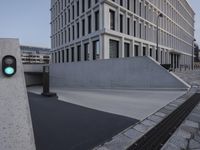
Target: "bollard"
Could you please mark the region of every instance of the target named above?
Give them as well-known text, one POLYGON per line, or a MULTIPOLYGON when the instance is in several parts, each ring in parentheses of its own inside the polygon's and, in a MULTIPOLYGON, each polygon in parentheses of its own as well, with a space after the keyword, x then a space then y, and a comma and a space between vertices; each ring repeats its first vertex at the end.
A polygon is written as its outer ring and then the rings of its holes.
POLYGON ((57 94, 55 93, 50 92, 49 87, 49 66, 43 66, 43 93, 41 95, 48 97, 57 97, 57 94))

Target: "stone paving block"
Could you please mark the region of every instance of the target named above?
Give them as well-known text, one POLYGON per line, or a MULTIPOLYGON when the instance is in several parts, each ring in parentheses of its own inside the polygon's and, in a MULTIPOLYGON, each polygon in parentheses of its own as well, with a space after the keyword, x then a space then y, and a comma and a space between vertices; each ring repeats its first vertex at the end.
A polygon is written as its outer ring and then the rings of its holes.
POLYGON ((176 107, 168 105, 164 107, 166 109, 172 111, 176 109, 176 107))
POLYGON ((152 115, 148 117, 148 119, 153 121, 157 123, 158 123, 164 119, 158 116, 152 115))
POLYGON ((168 143, 160 150, 181 150, 181 148, 176 146, 176 145, 169 143, 168 143))
POLYGON ((191 149, 195 149, 200 148, 200 143, 192 139, 191 141, 190 139, 189 145, 190 150, 191 149))
POLYGON ((170 103, 169 106, 177 107, 180 106, 180 103, 178 104, 174 102, 175 103, 170 103))
POLYGON ((113 140, 105 144, 104 147, 108 148, 110 150, 126 150, 128 144, 129 145, 132 141, 132 140, 126 136, 122 134, 119 135, 113 138, 113 140))
POLYGON ((130 138, 132 142, 135 142, 144 134, 134 129, 130 129, 128 130, 123 134, 130 138))
POLYGON ((167 116, 167 114, 161 112, 157 112, 156 114, 155 112, 155 115, 163 118, 167 116))
POLYGON ((176 146, 181 148, 182 149, 186 149, 186 148, 188 144, 188 143, 187 139, 184 138, 180 136, 172 136, 170 140, 169 139, 169 143, 176 145, 176 146))
POLYGON ((194 113, 194 112, 190 114, 187 119, 191 121, 198 122, 200 123, 200 114, 196 113, 194 113))
POLYGON ((170 110, 168 110, 164 108, 163 108, 160 110, 158 111, 166 114, 168 115, 173 112, 170 110))
POLYGON ((158 124, 153 121, 146 119, 140 123, 142 123, 142 124, 152 127, 156 125, 156 124, 158 124))
POLYGON ((141 124, 137 124, 134 128, 136 130, 143 133, 147 132, 150 128, 150 126, 146 126, 146 125, 139 123, 141 124))
POLYGON ((186 131, 181 129, 178 129, 176 133, 175 134, 175 135, 180 136, 186 139, 190 139, 192 137, 192 133, 186 131))
POLYGON ((198 123, 197 123, 193 121, 187 120, 182 124, 185 126, 191 127, 194 128, 199 128, 199 127, 198 123))

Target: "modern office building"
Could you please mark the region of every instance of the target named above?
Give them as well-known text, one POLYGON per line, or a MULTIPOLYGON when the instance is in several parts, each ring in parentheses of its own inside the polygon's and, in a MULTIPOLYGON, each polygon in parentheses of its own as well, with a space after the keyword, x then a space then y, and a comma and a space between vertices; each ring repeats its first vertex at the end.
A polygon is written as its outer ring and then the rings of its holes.
POLYGON ((143 56, 148 56, 153 58, 162 64, 171 64, 175 69, 181 65, 186 65, 190 66, 192 64, 192 60, 194 37, 194 12, 186 0, 51 0, 51 23, 52 63, 69 63, 83 61, 91 61, 99 59, 104 59, 124 57, 143 56), (159 24, 159 38, 157 41, 157 19, 159 24), (159 48, 157 49, 156 44, 158 40, 159 44, 159 48))
POLYGON ((21 52, 21 56, 23 65, 24 64, 48 64, 50 60, 50 49, 46 48, 39 47, 27 46, 22 45, 20 46, 21 52))

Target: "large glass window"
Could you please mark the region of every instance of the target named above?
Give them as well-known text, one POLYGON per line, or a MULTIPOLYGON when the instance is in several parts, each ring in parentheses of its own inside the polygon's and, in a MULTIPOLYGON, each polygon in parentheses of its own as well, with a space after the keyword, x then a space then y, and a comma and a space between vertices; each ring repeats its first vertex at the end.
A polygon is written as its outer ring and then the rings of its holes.
POLYGON ((135 56, 139 56, 139 46, 138 45, 134 45, 134 52, 135 56))
POLYGON ((81 45, 77 46, 77 61, 81 61, 81 46, 79 46, 81 45))
POLYGON ((115 11, 111 10, 110 11, 110 29, 115 30, 115 11))
POLYGON ((95 31, 99 30, 99 11, 96 11, 95 14, 95 31))
POLYGON ((72 47, 71 50, 71 62, 74 62, 74 47, 72 47))
POLYGON ((85 44, 84 45, 84 60, 87 61, 88 61, 90 56, 89 53, 89 44, 87 43, 85 44))
POLYGON ((119 42, 115 40, 111 40, 109 41, 110 49, 110 58, 118 58, 119 56, 119 42))
POLYGON ((124 15, 120 14, 120 32, 123 33, 123 16, 124 15))
POLYGON ((91 33, 92 30, 91 25, 92 21, 91 23, 91 15, 89 15, 88 18, 88 34, 91 33))
POLYGON ((124 43, 124 57, 130 57, 130 44, 128 43, 124 43))
POLYGON ((98 39, 97 41, 93 41, 93 60, 99 59, 100 57, 100 47, 98 39))

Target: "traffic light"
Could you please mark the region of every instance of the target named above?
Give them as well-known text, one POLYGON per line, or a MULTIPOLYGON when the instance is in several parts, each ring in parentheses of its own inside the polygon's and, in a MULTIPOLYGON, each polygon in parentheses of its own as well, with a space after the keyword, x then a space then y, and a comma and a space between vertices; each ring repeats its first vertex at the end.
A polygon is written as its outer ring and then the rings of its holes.
POLYGON ((8 77, 9 77, 13 76, 16 72, 16 68, 17 70, 16 65, 16 58, 15 57, 10 55, 7 55, 3 57, 2 62, 2 70, 4 75, 8 77))

